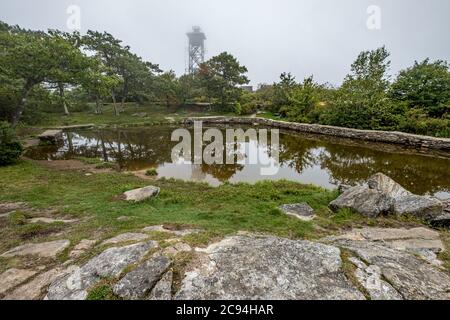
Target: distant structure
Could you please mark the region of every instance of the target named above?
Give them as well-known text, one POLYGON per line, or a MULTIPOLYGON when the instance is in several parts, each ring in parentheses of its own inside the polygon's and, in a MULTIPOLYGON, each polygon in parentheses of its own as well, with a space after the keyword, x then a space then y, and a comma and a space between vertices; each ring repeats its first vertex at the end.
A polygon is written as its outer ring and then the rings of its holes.
POLYGON ((244 85, 240 87, 242 88, 240 89, 244 89, 242 90, 249 92, 253 92, 253 86, 249 85, 244 85))
POLYGON ((190 74, 194 73, 196 69, 198 69, 199 65, 204 62, 205 56, 205 49, 204 42, 206 39, 205 35, 198 26, 193 26, 192 31, 187 33, 189 41, 188 58, 188 73, 190 74))

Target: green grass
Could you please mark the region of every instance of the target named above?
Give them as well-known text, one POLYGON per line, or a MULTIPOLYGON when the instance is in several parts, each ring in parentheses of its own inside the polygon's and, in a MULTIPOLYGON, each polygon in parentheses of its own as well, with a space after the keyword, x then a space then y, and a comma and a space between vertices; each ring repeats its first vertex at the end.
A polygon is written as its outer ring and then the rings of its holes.
MULTIPOLYGON (((241 230, 259 232, 266 232, 296 238, 303 238, 315 232, 311 222, 303 222, 282 214, 276 209, 280 204, 306 201, 318 210, 325 210, 328 203, 336 197, 336 193, 316 187, 286 181, 272 182, 260 182, 253 185, 247 184, 226 184, 216 188, 203 184, 170 179, 155 180, 151 182, 162 189, 158 198, 140 203, 132 203, 116 200, 116 196, 128 190, 144 186, 149 183, 132 175, 114 172, 93 174, 87 177, 83 172, 71 171, 58 171, 45 168, 31 161, 23 161, 15 165, 0 168, 0 201, 22 201, 37 209, 56 208, 60 214, 82 220, 79 224, 58 226, 59 230, 75 244, 83 238, 104 238, 124 231, 137 230, 148 225, 161 224, 171 224, 203 228, 205 232, 186 239, 193 244, 206 244, 208 240, 241 230), (119 216, 133 216, 129 221, 117 221, 119 216)), ((0 253, 15 245, 24 243, 20 224, 8 223, 6 227, 0 229, 0 235, 3 240, 0 244, 0 253)), ((29 237, 28 241, 42 241, 53 237, 45 230, 35 230, 36 237, 29 237)))
MULTIPOLYGON (((49 127, 73 125, 84 124, 92 124, 102 126, 136 126, 169 123, 173 121, 177 122, 187 117, 196 116, 210 116, 224 114, 218 112, 205 110, 200 112, 191 110, 191 109, 182 107, 176 108, 168 108, 164 106, 154 105, 145 105, 139 106, 134 103, 130 103, 125 105, 123 112, 118 116, 114 115, 114 110, 111 104, 105 105, 102 114, 96 114, 92 111, 77 112, 71 113, 68 117, 62 114, 54 113, 46 114, 44 118, 34 127, 49 127), (146 117, 133 116, 138 113, 147 113, 146 117)), ((25 125, 19 130, 19 134, 22 132, 26 133, 30 132, 29 127, 25 125)))
MULTIPOLYGON (((0 220, 0 252, 4 252, 15 246, 28 242, 39 242, 65 238, 71 240, 71 246, 59 257, 59 261, 66 261, 68 252, 82 239, 105 239, 123 232, 136 231, 150 225, 169 224, 173 227, 181 226, 204 229, 200 233, 187 236, 182 239, 193 246, 204 246, 227 235, 242 231, 265 233, 296 239, 317 239, 337 232, 343 229, 371 225, 395 227, 420 225, 420 221, 392 217, 366 218, 349 210, 343 210, 334 215, 328 208, 328 203, 337 197, 338 192, 288 181, 264 181, 253 184, 241 183, 233 184, 227 183, 217 187, 212 187, 204 183, 197 183, 171 179, 153 180, 151 184, 161 188, 161 193, 157 198, 138 203, 132 203, 121 200, 117 196, 128 190, 145 186, 150 183, 130 174, 115 172, 97 173, 87 176, 83 172, 73 171, 61 171, 47 168, 28 160, 24 160, 15 165, 0 168, 0 202, 25 202, 36 211, 49 209, 57 209, 55 215, 79 219, 77 224, 23 224, 25 218, 29 218, 28 213, 16 213, 9 219, 0 220), (314 208, 318 217, 310 223, 283 214, 278 208, 281 204, 294 203, 306 202, 314 208), (129 215, 127 220, 116 218, 129 215)), ((0 258, 0 272, 11 266, 11 262, 0 258)), ((164 241, 167 235, 150 235, 156 240, 164 241)), ((86 259, 96 253, 95 248, 81 258, 86 259)))

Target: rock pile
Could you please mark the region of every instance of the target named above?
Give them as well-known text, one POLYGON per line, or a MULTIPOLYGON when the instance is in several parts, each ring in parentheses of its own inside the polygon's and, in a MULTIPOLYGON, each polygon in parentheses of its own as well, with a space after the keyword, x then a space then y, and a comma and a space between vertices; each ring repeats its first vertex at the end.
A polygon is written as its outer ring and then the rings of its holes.
POLYGON ((432 220, 442 215, 444 211, 443 203, 438 199, 428 196, 421 196, 413 194, 405 189, 399 184, 387 176, 381 173, 377 173, 367 180, 367 184, 355 186, 347 189, 336 199, 330 203, 330 208, 335 211, 344 208, 348 208, 369 217, 376 217, 383 214, 393 213, 399 215, 411 215, 423 219, 432 220))

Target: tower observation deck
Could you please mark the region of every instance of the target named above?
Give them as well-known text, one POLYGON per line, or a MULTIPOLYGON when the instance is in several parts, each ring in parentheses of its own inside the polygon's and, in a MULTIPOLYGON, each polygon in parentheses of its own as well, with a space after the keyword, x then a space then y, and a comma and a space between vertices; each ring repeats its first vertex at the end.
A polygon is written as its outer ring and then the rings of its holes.
POLYGON ((206 39, 205 35, 198 26, 194 26, 191 32, 188 32, 187 34, 189 41, 188 56, 189 54, 188 61, 188 73, 191 74, 195 72, 198 68, 200 64, 204 62, 205 54, 205 48, 204 43, 206 39))

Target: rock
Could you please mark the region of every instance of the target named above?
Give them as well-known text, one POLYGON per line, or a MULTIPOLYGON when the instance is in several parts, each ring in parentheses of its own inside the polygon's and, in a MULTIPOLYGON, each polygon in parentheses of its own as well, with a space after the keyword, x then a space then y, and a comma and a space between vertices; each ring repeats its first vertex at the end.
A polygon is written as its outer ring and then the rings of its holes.
POLYGON ((143 112, 139 112, 141 113, 136 113, 132 114, 132 116, 137 117, 138 117, 142 118, 147 117, 147 113, 143 112))
POLYGON ((400 250, 407 251, 428 257, 430 256, 430 252, 439 253, 445 249, 443 244, 437 231, 422 227, 407 229, 401 228, 368 228, 354 229, 349 232, 342 235, 328 237, 323 239, 324 241, 331 242, 338 240, 348 240, 361 241, 365 240, 384 243, 384 245, 400 250))
POLYGON ((348 258, 357 268, 355 275, 360 285, 366 290, 369 295, 371 300, 402 300, 402 296, 388 283, 382 279, 381 271, 379 267, 375 266, 367 266, 364 262, 354 257, 348 258))
POLYGON ((22 283, 28 279, 36 274, 36 271, 32 270, 20 269, 12 268, 7 270, 0 275, 0 295, 4 294, 4 293, 22 283))
POLYGON ((195 269, 187 273, 175 298, 192 300, 205 299, 255 299, 359 299, 364 299, 363 294, 356 289, 344 275, 341 270, 342 262, 339 249, 335 247, 307 241, 298 241, 269 236, 245 235, 240 235, 227 238, 205 249, 198 265, 195 269))
POLYGON ((124 222, 132 220, 133 217, 127 216, 121 216, 117 218, 117 222, 118 221, 124 222))
POLYGON ((340 184, 338 187, 339 194, 340 193, 342 193, 346 191, 351 188, 353 187, 350 185, 344 184, 340 184))
POLYGON ((124 233, 109 239, 101 243, 101 245, 114 244, 116 244, 124 242, 135 241, 133 242, 143 241, 149 238, 150 237, 146 234, 140 233, 124 233))
POLYGON ((441 201, 432 197, 415 195, 406 190, 399 184, 387 176, 381 173, 377 173, 367 180, 367 186, 359 186, 348 189, 336 199, 330 203, 330 208, 335 211, 342 208, 349 208, 369 217, 375 217, 380 214, 393 212, 399 215, 412 215, 419 218, 432 219, 442 214, 443 210, 443 205, 441 201))
POLYGON ((172 289, 173 273, 172 271, 168 271, 154 287, 151 292, 148 298, 148 300, 171 300, 172 298, 172 292, 171 294, 172 289))
POLYGON ((160 191, 160 188, 152 186, 148 186, 146 187, 145 187, 128 191, 123 194, 125 198, 126 201, 133 201, 138 202, 154 197, 158 195, 160 191))
POLYGON ((8 218, 10 214, 19 210, 27 210, 28 208, 26 204, 27 203, 19 202, 3 202, 5 203, 0 203, 0 218, 8 218))
POLYGON ((434 198, 424 196, 412 195, 407 196, 396 199, 394 206, 394 210, 396 214, 401 215, 411 215, 415 216, 419 218, 432 219, 442 215, 443 211, 443 207, 442 203, 438 200, 434 198))
POLYGON ((96 242, 96 240, 92 240, 84 239, 80 241, 80 243, 75 246, 73 250, 69 253, 70 258, 76 258, 80 256, 87 250, 88 250, 93 247, 96 242))
POLYGON ((29 282, 19 287, 5 297, 4 300, 36 300, 41 298, 45 294, 44 291, 48 285, 56 279, 65 275, 73 270, 72 267, 66 269, 58 268, 52 269, 39 275, 29 282))
POLYGON ((163 252, 168 255, 175 255, 181 252, 188 252, 192 251, 192 247, 187 244, 182 242, 179 242, 174 245, 166 248, 165 248, 163 252))
POLYGON ((170 266, 171 262, 166 256, 161 255, 157 255, 144 262, 135 269, 127 274, 114 286, 113 290, 116 295, 126 299, 140 299, 144 298, 161 278, 162 275, 167 271, 170 266))
POLYGON ((314 213, 314 209, 310 207, 307 203, 299 203, 295 204, 287 204, 280 206, 280 209, 286 214, 294 217, 304 221, 308 221, 312 220, 315 216, 314 213))
POLYGON ((62 139, 62 130, 46 130, 46 131, 39 135, 38 138, 40 141, 53 144, 58 142, 58 141, 62 139))
POLYGON ((130 245, 123 247, 115 247, 107 249, 99 255, 93 258, 81 267, 76 268, 73 272, 55 281, 50 286, 47 295, 48 300, 85 300, 88 294, 87 290, 103 278, 118 277, 125 267, 129 265, 140 261, 150 249, 157 247, 156 241, 150 241, 145 243, 139 243, 130 245))
POLYGON ((353 229, 351 233, 360 234, 364 239, 374 241, 385 241, 407 239, 438 240, 440 237, 438 232, 424 227, 420 227, 408 229, 402 228, 387 228, 365 227, 367 228, 353 229))
POLYGON ((378 267, 382 278, 386 280, 401 296, 404 299, 410 300, 437 299, 450 299, 450 277, 444 272, 440 271, 434 266, 410 253, 392 248, 380 242, 367 241, 367 240, 358 241, 343 239, 333 241, 333 244, 351 251, 361 260, 366 262, 369 266, 378 267))
POLYGON ((434 227, 438 228, 441 227, 446 227, 446 228, 450 227, 450 213, 445 213, 443 214, 438 216, 430 220, 430 224, 434 227))
POLYGON ((166 228, 162 225, 154 225, 156 226, 151 226, 143 228, 142 231, 145 232, 161 232, 170 233, 174 234, 178 236, 183 236, 195 233, 201 232, 201 230, 199 229, 184 229, 178 230, 168 229, 166 228))
POLYGON ((388 213, 392 210, 393 202, 390 198, 381 192, 364 186, 357 186, 349 189, 342 194, 336 199, 329 204, 330 208, 334 211, 345 208, 351 209, 368 217, 376 217, 382 214, 388 213))
POLYGON ((70 240, 58 240, 54 241, 40 243, 34 243, 22 245, 14 248, 6 252, 1 255, 3 257, 9 257, 29 255, 35 255, 43 257, 55 258, 57 254, 58 254, 67 248, 70 244, 70 240))
POLYGON ((41 222, 42 223, 49 223, 47 224, 56 223, 73 223, 79 221, 77 220, 73 220, 55 219, 44 217, 36 217, 38 218, 33 218, 28 221, 30 223, 37 223, 41 222))
POLYGON ((390 196, 391 198, 398 199, 402 197, 409 196, 412 194, 405 189, 399 184, 389 177, 382 173, 378 173, 368 178, 367 183, 370 189, 378 190, 379 191, 390 196))

